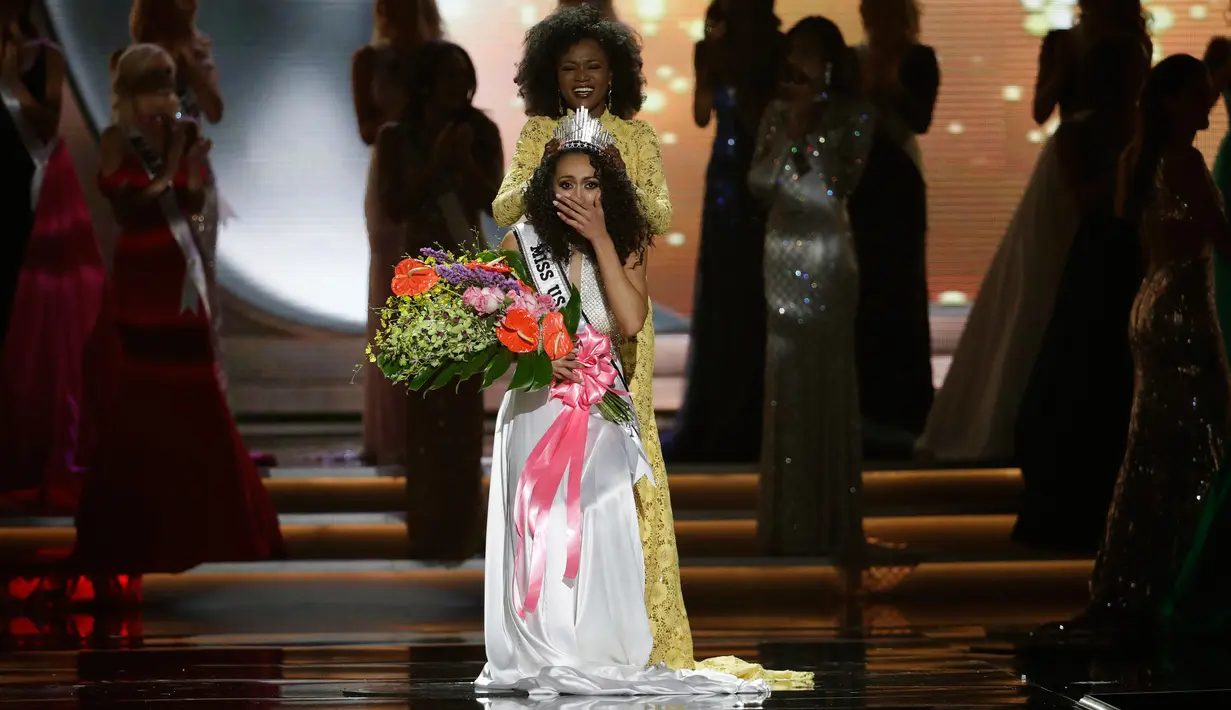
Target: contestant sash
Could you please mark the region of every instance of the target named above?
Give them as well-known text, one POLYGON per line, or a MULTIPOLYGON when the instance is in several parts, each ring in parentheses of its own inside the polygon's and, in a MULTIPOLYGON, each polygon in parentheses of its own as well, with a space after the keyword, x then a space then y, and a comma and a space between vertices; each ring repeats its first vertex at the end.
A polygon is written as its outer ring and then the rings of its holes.
MULTIPOLYGON (((181 312, 188 311, 196 314, 198 303, 210 317, 210 308, 203 261, 191 225, 178 204, 174 189, 166 189, 157 199, 171 232, 185 259, 185 276, 181 294, 181 312)), ((153 181, 163 170, 163 161, 151 148, 143 136, 134 130, 129 139, 140 159, 149 178, 153 181)))
MULTIPOLYGON (((559 310, 569 302, 572 287, 568 280, 568 270, 566 266, 552 259, 548 250, 530 224, 523 220, 513 227, 512 231, 516 237, 530 276, 538 293, 549 295, 559 310)), ((630 395, 624 393, 623 397, 632 415, 631 421, 622 426, 644 451, 634 405, 630 395)), ((626 393, 630 391, 622 360, 617 353, 613 353, 611 360, 618 374, 616 389, 626 393)), ((586 314, 583 306, 579 330, 592 321, 586 314)))
POLYGON ((32 211, 37 210, 40 196, 50 158, 59 143, 59 138, 55 137, 45 143, 39 138, 22 111, 20 102, 13 89, 0 80, 0 97, 33 164, 34 170, 30 185, 31 205, 32 211))

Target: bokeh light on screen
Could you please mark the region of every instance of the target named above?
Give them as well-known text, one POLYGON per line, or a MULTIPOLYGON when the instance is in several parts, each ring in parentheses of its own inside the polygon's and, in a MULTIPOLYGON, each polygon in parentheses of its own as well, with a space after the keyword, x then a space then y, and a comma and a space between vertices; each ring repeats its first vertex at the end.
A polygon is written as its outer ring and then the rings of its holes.
MULTIPOLYGON (((357 137, 350 97, 350 54, 371 37, 371 0, 212 0, 202 3, 200 24, 213 37, 229 112, 223 124, 213 128, 215 164, 224 194, 239 216, 221 234, 221 269, 226 287, 260 308, 299 322, 355 332, 361 328, 366 308, 368 249, 362 208, 369 153, 357 137)), ((932 293, 975 293, 1042 145, 1058 124, 1035 125, 1030 116, 1039 41, 1049 30, 1072 25, 1076 0, 930 0, 924 3, 923 40, 937 49, 944 77, 932 131, 921 139, 929 188, 929 268, 932 293)), ((651 264, 651 289, 657 303, 681 312, 690 312, 706 166, 713 131, 696 128, 692 120, 692 46, 701 35, 708 0, 615 0, 617 14, 643 35, 648 86, 643 117, 657 126, 675 209, 673 229, 661 238, 651 264)), ((553 8, 556 0, 438 0, 451 38, 472 53, 480 78, 476 101, 500 126, 508 158, 525 118, 512 81, 524 31, 553 8)), ((48 0, 47 4, 72 62, 85 107, 96 121, 105 122, 108 111, 106 56, 125 42, 129 0, 48 0)), ((1200 55, 1211 34, 1225 32, 1225 2, 1149 2, 1158 57, 1179 51, 1200 55)), ((824 14, 838 23, 852 44, 861 41, 857 0, 778 0, 778 12, 787 26, 807 14, 824 14)), ((1216 110, 1212 129, 1198 143, 1211 159, 1227 123, 1222 109, 1216 110)), ((747 248, 760 249, 759 235, 749 234, 747 248)))

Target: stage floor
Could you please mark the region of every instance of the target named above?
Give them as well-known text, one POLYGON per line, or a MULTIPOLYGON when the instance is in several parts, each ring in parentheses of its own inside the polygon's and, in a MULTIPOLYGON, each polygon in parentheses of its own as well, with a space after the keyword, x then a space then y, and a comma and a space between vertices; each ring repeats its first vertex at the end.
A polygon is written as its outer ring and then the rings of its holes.
MULTIPOLYGON (((482 707, 469 682, 481 671, 484 655, 479 607, 429 593, 381 594, 380 585, 358 582, 347 591, 305 583, 266 589, 247 585, 150 600, 143 615, 107 621, 80 614, 60 621, 11 618, 0 641, 0 707, 43 709, 94 708, 411 708, 433 710, 482 707)), ((1228 707, 1227 654, 1206 650, 1180 658, 1164 658, 1122 647, 1115 653, 1013 653, 1011 641, 1039 623, 1071 613, 1072 609, 1015 606, 1001 611, 944 605, 914 608, 907 606, 853 606, 824 616, 796 617, 706 615, 693 618, 698 656, 733 654, 774 667, 816 671, 816 688, 802 691, 779 690, 759 704, 733 699, 563 699, 535 703, 526 698, 496 697, 494 707, 571 709, 622 708, 938 708, 1202 708, 1228 707), (1092 692, 1104 704, 1076 704, 1092 692)))

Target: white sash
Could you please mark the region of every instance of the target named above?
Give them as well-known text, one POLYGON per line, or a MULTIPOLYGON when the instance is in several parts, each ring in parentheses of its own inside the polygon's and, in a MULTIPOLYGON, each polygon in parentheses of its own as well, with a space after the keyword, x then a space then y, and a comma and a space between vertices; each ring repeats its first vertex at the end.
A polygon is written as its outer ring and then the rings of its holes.
POLYGON ((40 140, 23 114, 19 100, 11 88, 0 81, 0 96, 27 151, 34 167, 30 188, 32 211, 37 209, 50 158, 59 142, 58 136, 45 143, 40 140))
MULTIPOLYGON (((567 279, 568 269, 552 259, 548 250, 530 224, 524 220, 513 226, 512 230, 517 240, 531 278, 537 291, 550 296, 558 309, 563 307, 569 302, 572 287, 567 279)), ((644 451, 644 445, 641 440, 635 407, 630 396, 621 396, 626 402, 632 415, 632 422, 621 425, 644 451)), ((612 357, 611 361, 618 375, 615 387, 625 392, 630 392, 621 357, 612 357)), ((583 306, 579 328, 591 322, 584 310, 583 306)))
MULTIPOLYGON (((157 199, 171 232, 185 259, 185 277, 181 293, 181 312, 197 312, 198 303, 204 310, 206 315, 211 316, 203 261, 191 227, 179 206, 173 189, 166 189, 157 199)), ((134 130, 130 135, 130 140, 149 178, 153 181, 163 168, 163 162, 152 150, 141 134, 134 130)))

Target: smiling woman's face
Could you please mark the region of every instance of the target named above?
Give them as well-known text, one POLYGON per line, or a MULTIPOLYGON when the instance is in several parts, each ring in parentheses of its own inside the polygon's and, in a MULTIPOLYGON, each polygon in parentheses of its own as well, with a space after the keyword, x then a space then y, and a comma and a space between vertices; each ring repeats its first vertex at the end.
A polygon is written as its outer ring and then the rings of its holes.
POLYGON ((611 72, 608 58, 600 45, 594 39, 583 39, 568 49, 557 63, 557 71, 559 88, 565 104, 573 110, 586 109, 595 114, 595 109, 605 106, 606 98, 611 79, 611 72))

